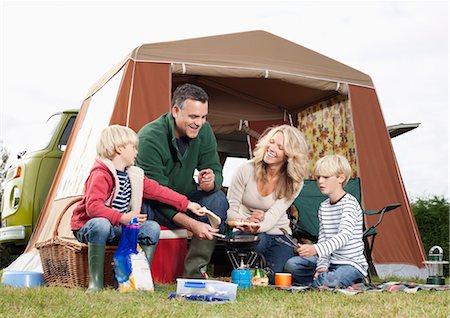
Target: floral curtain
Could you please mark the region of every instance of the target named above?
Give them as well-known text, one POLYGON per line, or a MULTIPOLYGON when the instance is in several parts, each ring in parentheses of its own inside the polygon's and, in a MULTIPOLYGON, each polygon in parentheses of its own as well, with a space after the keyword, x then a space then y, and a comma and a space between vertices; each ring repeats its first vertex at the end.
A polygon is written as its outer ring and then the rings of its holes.
POLYGON ((298 114, 299 129, 303 132, 310 148, 309 160, 310 158, 310 174, 309 179, 313 178, 313 170, 315 162, 320 158, 329 154, 340 154, 346 157, 349 161, 352 168, 352 177, 357 177, 357 168, 355 146, 354 142, 353 127, 350 104, 347 96, 338 96, 328 100, 314 105, 306 109, 298 114))

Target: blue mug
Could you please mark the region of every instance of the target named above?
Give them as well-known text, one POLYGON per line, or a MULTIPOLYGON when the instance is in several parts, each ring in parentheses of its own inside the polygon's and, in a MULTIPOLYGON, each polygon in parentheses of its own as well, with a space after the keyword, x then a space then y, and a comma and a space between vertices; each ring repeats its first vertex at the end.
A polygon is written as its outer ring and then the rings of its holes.
POLYGON ((247 269, 234 269, 232 272, 232 282, 238 285, 238 288, 242 289, 249 288, 250 288, 251 284, 251 271, 247 269))

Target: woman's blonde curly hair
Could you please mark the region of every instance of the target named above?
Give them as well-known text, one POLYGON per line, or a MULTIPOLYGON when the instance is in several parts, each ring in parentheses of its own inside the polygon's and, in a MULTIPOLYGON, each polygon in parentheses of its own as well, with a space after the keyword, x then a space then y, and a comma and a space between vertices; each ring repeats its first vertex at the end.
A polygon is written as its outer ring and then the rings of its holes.
POLYGON ((276 133, 282 132, 284 137, 284 149, 287 159, 285 164, 280 171, 281 175, 277 186, 275 190, 275 195, 277 199, 285 198, 290 199, 296 194, 307 174, 308 166, 308 146, 302 133, 297 128, 286 125, 279 125, 281 126, 270 127, 265 130, 259 139, 253 152, 254 156, 253 160, 255 165, 256 181, 267 182, 267 165, 264 161, 264 157, 266 152, 266 146, 276 133))

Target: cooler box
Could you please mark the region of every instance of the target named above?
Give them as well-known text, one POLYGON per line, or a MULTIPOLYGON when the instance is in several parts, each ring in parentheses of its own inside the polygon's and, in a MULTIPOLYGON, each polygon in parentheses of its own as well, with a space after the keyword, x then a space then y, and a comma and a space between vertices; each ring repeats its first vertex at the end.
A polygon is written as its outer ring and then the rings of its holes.
POLYGON ((160 238, 151 265, 151 269, 153 280, 157 283, 162 283, 167 284, 175 282, 177 277, 183 277, 184 262, 187 252, 187 240, 188 234, 186 229, 171 230, 161 225, 161 228, 160 238))

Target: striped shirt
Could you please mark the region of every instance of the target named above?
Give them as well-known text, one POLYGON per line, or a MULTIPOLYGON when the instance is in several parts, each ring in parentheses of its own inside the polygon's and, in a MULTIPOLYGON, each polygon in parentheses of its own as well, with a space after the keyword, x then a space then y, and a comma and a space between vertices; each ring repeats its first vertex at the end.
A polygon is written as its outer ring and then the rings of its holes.
POLYGON ((330 264, 346 264, 351 265, 358 269, 362 274, 367 275, 367 271, 368 265, 364 255, 364 244, 362 239, 363 233, 363 219, 362 210, 357 200, 351 194, 347 193, 340 200, 333 204, 330 204, 330 200, 328 199, 321 203, 318 213, 320 229, 318 242, 315 247, 319 257, 317 264, 317 268, 322 267, 328 268, 330 264))
POLYGON ((128 212, 131 198, 131 187, 129 177, 127 171, 122 171, 116 170, 119 181, 119 188, 116 196, 112 204, 112 208, 119 211, 119 212, 124 213, 128 212))

